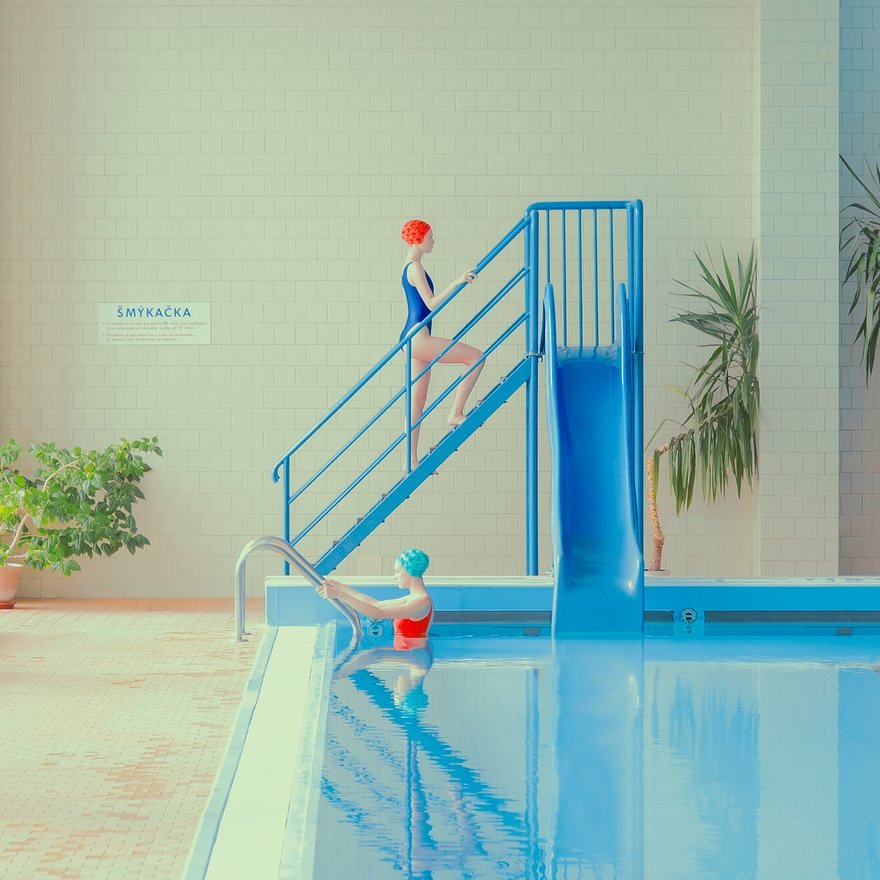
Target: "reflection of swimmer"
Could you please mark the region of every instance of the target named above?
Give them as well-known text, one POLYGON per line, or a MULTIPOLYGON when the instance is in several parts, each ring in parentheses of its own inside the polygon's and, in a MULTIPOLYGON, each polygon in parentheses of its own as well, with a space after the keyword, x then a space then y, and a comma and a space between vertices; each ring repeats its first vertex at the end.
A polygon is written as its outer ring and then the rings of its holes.
MULTIPOLYGON (((399 781, 405 786, 404 807, 405 857, 407 861, 406 877, 431 877, 432 871, 447 870, 450 876, 461 876, 462 861, 472 856, 487 857, 487 848, 481 837, 483 815, 495 824, 501 815, 503 826, 517 821, 482 782, 477 772, 443 739, 439 728, 442 718, 436 717, 429 724, 423 716, 430 701, 424 685, 434 661, 431 638, 411 638, 396 634, 392 646, 360 648, 335 669, 335 677, 348 677, 359 692, 365 695, 397 734, 402 734, 406 741, 405 763, 399 781), (451 822, 458 831, 457 842, 452 847, 448 840, 441 844, 432 837, 439 820, 430 818, 432 809, 442 816, 444 824, 451 822), (433 764, 433 774, 447 777, 439 795, 435 784, 427 790, 422 774, 425 759, 433 764), (433 804, 429 806, 428 793, 434 794, 433 804)), ((373 730, 380 735, 386 728, 385 724, 373 730)))
MULTIPOLYGON (((402 599, 377 600, 337 581, 326 578, 318 588, 319 595, 329 599, 338 598, 356 610, 374 619, 393 619, 395 640, 402 639, 407 642, 426 638, 433 616, 433 603, 425 587, 422 577, 429 564, 429 557, 422 550, 410 549, 400 554, 394 565, 394 578, 399 587, 410 592, 402 599)), ((406 645, 401 641, 401 647, 406 649, 406 645)))
POLYGON ((394 645, 399 659, 406 658, 406 666, 399 675, 393 689, 394 703, 402 710, 413 713, 426 709, 429 703, 428 696, 423 687, 424 681, 434 660, 429 638, 409 639, 395 634, 394 645))
MULTIPOLYGON (((399 784, 405 787, 402 799, 405 810, 403 829, 405 836, 401 856, 407 863, 406 877, 431 877, 431 870, 443 865, 444 850, 433 837, 426 792, 422 780, 419 740, 420 716, 430 703, 424 689, 424 681, 433 664, 433 654, 430 638, 410 638, 395 634, 394 646, 361 648, 345 660, 335 671, 335 677, 349 677, 357 689, 368 695, 375 705, 389 712, 398 731, 403 733, 405 740, 404 764, 401 768, 399 784), (396 672, 397 678, 393 685, 388 687, 396 672)), ((460 811, 458 800, 454 800, 456 811, 460 811)))
POLYGON ((337 677, 350 676, 364 669, 387 667, 389 671, 399 673, 391 691, 396 708, 411 713, 416 713, 426 708, 429 703, 428 697, 424 690, 424 681, 433 664, 433 652, 429 638, 410 639, 400 636, 395 636, 394 647, 379 647, 359 650, 336 670, 337 677))

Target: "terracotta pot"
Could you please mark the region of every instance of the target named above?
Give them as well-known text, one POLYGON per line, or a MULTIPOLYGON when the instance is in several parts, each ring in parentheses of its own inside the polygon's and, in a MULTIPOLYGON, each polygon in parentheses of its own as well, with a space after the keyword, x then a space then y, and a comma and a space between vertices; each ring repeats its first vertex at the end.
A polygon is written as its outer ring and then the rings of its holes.
POLYGON ((23 565, 17 564, 0 566, 0 609, 9 609, 14 607, 15 601, 15 596, 18 586, 23 565))

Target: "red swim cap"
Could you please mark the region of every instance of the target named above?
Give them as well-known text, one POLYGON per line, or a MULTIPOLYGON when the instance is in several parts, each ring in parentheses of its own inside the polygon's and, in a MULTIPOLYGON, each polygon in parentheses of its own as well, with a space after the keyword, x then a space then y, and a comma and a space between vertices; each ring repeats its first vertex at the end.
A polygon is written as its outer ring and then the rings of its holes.
POLYGON ((405 223, 401 231, 401 238, 408 244, 412 245, 421 243, 431 228, 429 224, 422 220, 414 219, 405 223))

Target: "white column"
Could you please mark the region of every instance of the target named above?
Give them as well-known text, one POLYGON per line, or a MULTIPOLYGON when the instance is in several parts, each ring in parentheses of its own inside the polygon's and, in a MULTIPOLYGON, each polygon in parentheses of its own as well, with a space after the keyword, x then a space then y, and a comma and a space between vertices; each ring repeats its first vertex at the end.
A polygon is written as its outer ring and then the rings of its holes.
POLYGON ((838 573, 839 444, 838 425, 838 278, 839 0, 756 0, 755 77, 755 230, 759 259, 758 292, 760 307, 762 413, 760 431, 760 485, 755 507, 755 571, 760 576, 832 576, 838 573))

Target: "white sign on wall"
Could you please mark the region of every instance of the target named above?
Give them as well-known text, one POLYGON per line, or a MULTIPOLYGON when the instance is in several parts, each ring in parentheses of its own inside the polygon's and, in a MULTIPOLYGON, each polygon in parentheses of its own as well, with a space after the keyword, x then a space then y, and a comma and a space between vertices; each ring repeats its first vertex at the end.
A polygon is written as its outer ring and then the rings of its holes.
POLYGON ((145 344, 158 345, 210 344, 210 303, 160 303, 104 303, 98 305, 98 344, 103 345, 132 345, 145 344))

